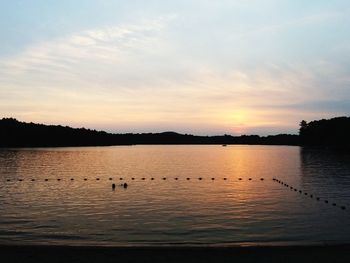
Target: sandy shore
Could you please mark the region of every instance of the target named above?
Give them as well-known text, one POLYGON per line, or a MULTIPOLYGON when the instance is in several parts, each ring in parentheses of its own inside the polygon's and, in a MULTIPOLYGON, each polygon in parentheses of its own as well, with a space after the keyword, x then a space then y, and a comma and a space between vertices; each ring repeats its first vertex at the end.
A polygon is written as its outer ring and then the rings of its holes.
POLYGON ((37 262, 101 262, 162 262, 166 263, 171 262, 274 262, 306 262, 310 263, 317 262, 350 262, 350 245, 334 246, 292 246, 270 247, 81 247, 59 246, 24 246, 0 245, 0 252, 1 262, 9 262, 13 263, 17 262, 26 263, 37 262))

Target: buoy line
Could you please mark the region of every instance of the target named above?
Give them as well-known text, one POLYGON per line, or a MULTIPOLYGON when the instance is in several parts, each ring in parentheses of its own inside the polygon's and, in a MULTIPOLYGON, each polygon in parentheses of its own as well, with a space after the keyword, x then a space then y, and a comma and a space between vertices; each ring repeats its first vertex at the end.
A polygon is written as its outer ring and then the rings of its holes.
MULTIPOLYGON (((230 179, 226 177, 220 178, 212 177, 208 178, 204 177, 182 177, 184 178, 179 177, 175 177, 171 178, 167 177, 155 178, 156 177, 145 178, 147 177, 135 178, 136 177, 126 178, 120 177, 119 179, 120 181, 133 180, 133 181, 138 180, 144 181, 151 180, 151 181, 156 180, 160 180, 165 181, 169 179, 172 179, 176 181, 183 179, 184 180, 194 180, 203 181, 201 180, 212 181, 220 180, 229 181, 227 180, 236 181, 244 181, 243 177, 240 177, 236 179, 230 179)), ((6 182, 23 182, 28 181, 35 182, 46 181, 44 182, 53 181, 78 181, 78 179, 74 178, 45 178, 40 180, 40 179, 31 178, 26 180, 22 178, 17 178, 19 179, 6 179, 6 182)), ((81 179, 81 180, 86 181, 90 180, 101 181, 104 179, 99 177, 93 178, 86 178, 86 177, 81 179)), ((245 181, 263 181, 266 179, 264 178, 259 178, 254 180, 254 179, 250 177, 245 180, 245 181)), ((116 180, 112 177, 110 177, 105 179, 108 181, 112 181, 116 180)))
MULTIPOLYGON (((302 194, 304 194, 304 196, 308 196, 312 199, 315 199, 317 201, 322 201, 320 197, 318 197, 315 195, 296 188, 292 186, 289 185, 281 180, 277 179, 278 178, 273 178, 272 180, 289 189, 295 192, 297 192, 301 195, 302 194)), ((346 210, 346 206, 342 205, 344 206, 339 206, 341 210, 346 210)), ((324 203, 328 204, 329 202, 330 201, 326 199, 325 198, 324 203)), ((335 204, 333 201, 332 206, 338 206, 336 202, 335 204)))

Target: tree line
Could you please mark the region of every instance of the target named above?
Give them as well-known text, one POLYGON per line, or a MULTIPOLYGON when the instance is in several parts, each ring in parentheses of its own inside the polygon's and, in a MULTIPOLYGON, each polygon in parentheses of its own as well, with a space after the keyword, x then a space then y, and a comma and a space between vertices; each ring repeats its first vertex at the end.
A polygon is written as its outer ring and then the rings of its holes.
POLYGON ((49 125, 21 122, 13 118, 4 118, 0 120, 0 147, 54 147, 77 146, 101 146, 124 145, 151 144, 227 144, 270 145, 290 145, 313 146, 344 148, 350 149, 350 117, 337 117, 337 118, 317 120, 309 122, 303 120, 300 124, 299 135, 287 134, 271 135, 267 136, 251 135, 231 136, 233 135, 211 136, 199 136, 187 134, 181 134, 173 132, 153 133, 135 133, 115 134, 83 128, 72 128, 67 126, 55 125, 49 125))
POLYGON ((305 120, 301 121, 300 126, 299 132, 300 142, 301 145, 310 146, 318 146, 339 148, 343 148, 350 149, 350 117, 338 117, 330 119, 325 119, 312 121, 308 123, 305 120))
POLYGON ((199 136, 187 134, 181 134, 173 132, 153 133, 135 133, 115 134, 83 128, 72 128, 67 126, 55 125, 49 125, 21 122, 13 118, 4 118, 0 120, 0 147, 54 147, 77 146, 101 146, 124 145, 149 144, 245 144, 278 145, 299 145, 299 135, 284 134, 265 136, 251 135, 231 136, 233 135, 211 136, 199 136))

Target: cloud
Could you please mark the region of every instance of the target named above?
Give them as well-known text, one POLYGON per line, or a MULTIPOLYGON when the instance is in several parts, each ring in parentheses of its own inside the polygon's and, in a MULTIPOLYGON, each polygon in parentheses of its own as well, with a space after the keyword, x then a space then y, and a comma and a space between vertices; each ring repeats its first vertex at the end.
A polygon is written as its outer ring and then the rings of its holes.
POLYGON ((95 71, 94 65, 96 64, 108 66, 112 63, 119 63, 123 62, 137 52, 151 50, 158 47, 159 35, 164 28, 175 16, 169 16, 147 21, 143 21, 139 24, 133 25, 122 25, 92 30, 88 30, 69 36, 56 39, 33 46, 16 56, 6 59, 2 59, 0 65, 2 69, 1 77, 3 80, 6 76, 15 77, 22 77, 29 73, 35 81, 35 73, 41 74, 42 73, 61 74, 68 75, 77 70, 77 66, 83 65, 87 71, 88 67, 95 71))
MULTIPOLYGON (((128 24, 91 29, 45 42, 29 47, 18 55, 0 59, 0 113, 29 121, 52 123, 58 123, 119 131, 149 131, 174 130, 182 132, 205 133, 248 133, 272 131, 296 131, 300 119, 317 118, 322 110, 322 114, 332 114, 331 109, 337 109, 338 114, 349 112, 346 102, 350 97, 348 86, 348 71, 336 61, 320 59, 316 61, 302 62, 277 62, 272 60, 246 67, 240 61, 224 64, 212 58, 215 50, 209 49, 213 54, 204 58, 191 50, 182 53, 188 46, 183 39, 177 42, 177 16, 171 15, 143 21, 135 24, 128 24), (339 104, 339 96, 343 97, 344 104, 339 104)), ((325 18, 320 17, 291 22, 281 26, 288 27, 320 20, 325 18)), ((195 36, 184 40, 191 40, 197 44, 195 36)), ((216 43, 216 48, 220 49, 220 43, 216 43)), ((273 26, 270 30, 280 30, 273 26)))

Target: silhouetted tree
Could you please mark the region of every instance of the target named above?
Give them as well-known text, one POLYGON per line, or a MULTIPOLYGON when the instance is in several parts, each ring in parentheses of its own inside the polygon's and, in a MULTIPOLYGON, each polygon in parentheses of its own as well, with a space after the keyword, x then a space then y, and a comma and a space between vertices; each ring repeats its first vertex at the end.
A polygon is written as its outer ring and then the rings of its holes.
POLYGON ((350 117, 338 117, 327 120, 323 119, 322 120, 312 121, 308 123, 302 121, 300 127, 299 133, 302 145, 323 146, 341 148, 350 148, 350 117))
POLYGON ((257 135, 251 135, 233 136, 229 135, 219 136, 199 136, 179 134, 174 132, 152 133, 133 134, 129 133, 125 134, 112 134, 101 131, 92 130, 84 128, 75 129, 70 127, 64 127, 60 125, 48 125, 20 122, 12 118, 3 118, 0 122, 0 147, 51 147, 74 146, 97 146, 120 145, 147 144, 257 144, 280 145, 299 145, 299 136, 295 135, 283 134, 272 136, 261 137, 257 135))

